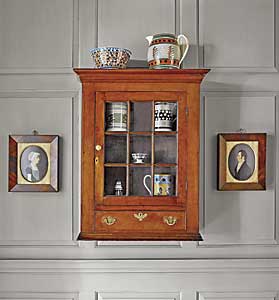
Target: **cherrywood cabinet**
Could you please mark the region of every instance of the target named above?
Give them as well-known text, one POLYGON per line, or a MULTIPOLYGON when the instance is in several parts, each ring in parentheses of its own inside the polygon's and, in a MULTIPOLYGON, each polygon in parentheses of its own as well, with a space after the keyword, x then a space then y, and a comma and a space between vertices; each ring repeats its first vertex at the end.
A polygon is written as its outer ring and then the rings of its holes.
POLYGON ((205 69, 171 70, 157 70, 137 69, 115 70, 75 69, 82 83, 82 144, 81 211, 81 231, 79 239, 100 240, 202 240, 199 231, 199 147, 200 83, 209 70, 205 69), (142 154, 145 158, 136 158, 142 154))

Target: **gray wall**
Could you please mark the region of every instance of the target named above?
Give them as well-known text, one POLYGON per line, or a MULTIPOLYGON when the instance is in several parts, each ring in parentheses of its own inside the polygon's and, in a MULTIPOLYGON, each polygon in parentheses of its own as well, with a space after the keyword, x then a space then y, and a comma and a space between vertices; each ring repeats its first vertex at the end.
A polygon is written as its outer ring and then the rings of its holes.
POLYGON ((0 0, 0 260, 0 299, 169 299, 209 300, 276 299, 279 290, 278 177, 278 97, 279 89, 278 60, 278 0, 41 0, 0 0), (201 101, 201 176, 200 203, 202 242, 76 242, 79 227, 80 121, 81 87, 72 67, 93 67, 88 49, 98 46, 112 45, 131 49, 133 53, 133 65, 145 65, 147 46, 144 36, 160 32, 186 33, 190 41, 191 47, 183 68, 212 68, 202 86, 201 101), (7 193, 8 155, 8 134, 30 134, 34 129, 43 134, 59 134, 63 140, 60 151, 61 188, 59 193, 7 193), (243 128, 250 132, 264 132, 268 133, 267 150, 267 191, 216 192, 216 133, 236 131, 243 128))

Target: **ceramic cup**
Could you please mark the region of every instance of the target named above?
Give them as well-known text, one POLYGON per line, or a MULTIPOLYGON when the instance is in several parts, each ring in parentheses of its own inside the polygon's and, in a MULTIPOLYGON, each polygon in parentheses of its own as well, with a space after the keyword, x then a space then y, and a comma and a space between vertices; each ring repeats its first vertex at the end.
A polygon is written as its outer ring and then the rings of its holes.
POLYGON ((175 103, 169 102, 155 102, 155 113, 154 115, 155 131, 172 131, 173 129, 173 124, 175 119, 174 112, 176 105, 175 103))
MULTIPOLYGON (((154 196, 173 196, 174 194, 174 190, 175 176, 170 174, 154 174, 154 196)), ((152 194, 151 189, 147 186, 146 182, 147 178, 150 178, 151 181, 151 175, 147 174, 149 175, 145 175, 143 182, 144 186, 151 196, 152 196, 152 194)))
POLYGON ((106 104, 106 130, 109 131, 127 131, 127 120, 128 106, 126 102, 111 102, 106 104))

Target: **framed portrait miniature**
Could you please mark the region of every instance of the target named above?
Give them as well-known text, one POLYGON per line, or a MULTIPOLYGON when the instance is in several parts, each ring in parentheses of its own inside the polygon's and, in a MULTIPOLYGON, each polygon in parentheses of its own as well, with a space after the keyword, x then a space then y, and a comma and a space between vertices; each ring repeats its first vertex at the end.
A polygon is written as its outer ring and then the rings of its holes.
POLYGON ((266 133, 223 133, 218 135, 218 155, 219 153, 218 162, 218 190, 224 191, 225 190, 229 191, 236 190, 266 190, 266 133))
POLYGON ((9 135, 9 192, 58 192, 58 143, 59 137, 56 135, 9 135))

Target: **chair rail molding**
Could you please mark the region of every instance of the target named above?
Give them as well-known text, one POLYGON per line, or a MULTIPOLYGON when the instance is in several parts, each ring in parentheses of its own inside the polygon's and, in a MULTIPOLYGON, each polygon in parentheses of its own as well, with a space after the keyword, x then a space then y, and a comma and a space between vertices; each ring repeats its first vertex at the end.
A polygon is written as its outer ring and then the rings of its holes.
POLYGON ((232 273, 254 273, 258 272, 265 273, 279 273, 279 259, 212 259, 190 260, 165 260, 159 259, 161 260, 4 260, 0 261, 0 274, 9 273, 89 273, 221 273, 225 272, 232 273))

